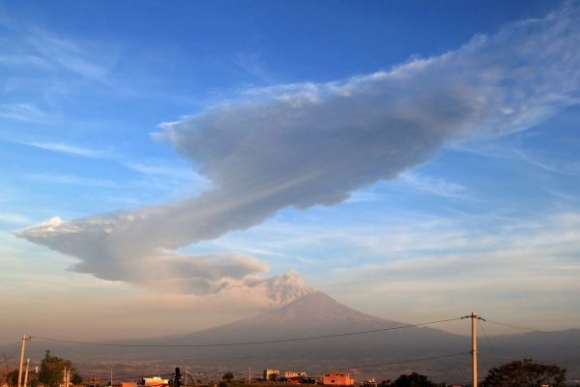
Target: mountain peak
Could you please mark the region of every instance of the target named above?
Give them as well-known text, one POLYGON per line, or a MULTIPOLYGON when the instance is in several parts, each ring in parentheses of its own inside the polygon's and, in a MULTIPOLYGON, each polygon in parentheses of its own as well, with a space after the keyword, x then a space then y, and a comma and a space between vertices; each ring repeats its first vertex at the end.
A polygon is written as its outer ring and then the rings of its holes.
POLYGON ((311 318, 322 317, 336 317, 339 315, 344 315, 345 312, 352 313, 360 313, 346 306, 341 304, 326 294, 320 291, 315 291, 298 298, 274 311, 268 312, 265 314, 272 317, 289 318, 302 318, 307 317, 311 318))
POLYGON ((316 321, 322 322, 333 325, 346 323, 351 324, 361 324, 371 326, 379 325, 384 326, 386 322, 389 325, 402 325, 393 321, 386 320, 360 312, 340 303, 321 291, 316 291, 305 295, 275 310, 267 312, 256 318, 262 320, 266 319, 274 322, 289 321, 300 322, 307 321, 311 324, 316 321))

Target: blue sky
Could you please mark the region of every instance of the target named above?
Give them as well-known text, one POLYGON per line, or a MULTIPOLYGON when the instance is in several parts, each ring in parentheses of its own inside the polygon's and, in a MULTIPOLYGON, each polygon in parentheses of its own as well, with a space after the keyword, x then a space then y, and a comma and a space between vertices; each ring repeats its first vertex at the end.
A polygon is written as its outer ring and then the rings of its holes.
MULTIPOLYGON (((11 341, 24 334, 92 340, 187 332, 249 316, 317 289, 358 310, 394 320, 417 323, 461 316, 474 310, 491 320, 543 329, 578 328, 580 225, 579 179, 580 3, 573 1, 439 1, 279 1, 136 2, 112 1, 0 2, 0 261, 6 269, 0 276, 3 315, 10 315, 0 341, 11 341)), ((466 324, 441 328, 467 333, 466 324)), ((490 327, 489 333, 506 332, 505 327, 490 327)))

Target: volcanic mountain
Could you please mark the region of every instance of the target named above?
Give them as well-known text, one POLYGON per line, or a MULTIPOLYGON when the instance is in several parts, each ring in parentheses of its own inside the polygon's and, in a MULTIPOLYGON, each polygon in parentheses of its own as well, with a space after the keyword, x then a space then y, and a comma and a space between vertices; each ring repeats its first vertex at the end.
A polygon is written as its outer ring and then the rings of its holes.
POLYGON ((172 364, 195 362, 197 366, 205 369, 218 364, 226 369, 238 370, 274 368, 284 370, 304 370, 314 375, 331 370, 350 370, 361 375, 377 376, 377 372, 391 369, 394 373, 409 370, 409 363, 421 359, 430 359, 421 368, 429 373, 438 367, 462 375, 470 364, 470 338, 426 327, 418 327, 395 321, 383 319, 365 314, 341 304, 322 292, 316 292, 304 296, 276 310, 269 311, 258 316, 194 333, 141 340, 139 344, 155 348, 154 355, 142 350, 138 356, 143 359, 156 357, 170 360, 172 364), (457 356, 456 361, 441 363, 436 359, 450 355, 457 356))
MULTIPOLYGON (((402 373, 419 372, 442 381, 469 382, 471 375, 471 337, 449 333, 438 329, 379 318, 359 312, 336 301, 321 291, 306 295, 280 308, 260 315, 221 326, 193 333, 152 339, 140 343, 157 345, 156 355, 163 354, 175 364, 194 362, 201 368, 210 369, 219 364, 222 368, 245 373, 250 368, 256 370, 271 368, 283 370, 303 370, 314 376, 330 370, 349 371, 359 378, 370 377, 393 379, 402 373)), ((580 378, 580 354, 574 344, 580 340, 580 329, 552 332, 542 332, 486 337, 483 331, 479 341, 479 368, 483 376, 489 369, 515 359, 529 358, 550 363, 555 363, 567 368, 569 377, 580 378)))
MULTIPOLYGON (((440 381, 469 382, 471 369, 471 338, 428 327, 421 327, 367 315, 343 305, 321 292, 313 292, 276 310, 269 311, 260 315, 221 326, 192 333, 139 340, 108 342, 96 347, 74 344, 51 343, 53 353, 71 360, 80 367, 98 367, 99 363, 107 374, 111 364, 124 364, 127 373, 146 370, 150 373, 170 370, 177 365, 194 368, 201 378, 210 378, 231 370, 239 375, 248 375, 248 369, 254 370, 254 376, 267 367, 285 371, 306 371, 309 375, 318 376, 324 372, 340 370, 352 373, 358 379, 373 377, 392 380, 402 373, 418 372, 440 381)), ((580 356, 574 343, 580 342, 580 329, 556 332, 541 332, 480 338, 479 362, 481 374, 485 375, 487 369, 515 359, 529 358, 556 364, 568 368, 570 378, 580 378, 580 356)), ((42 358, 44 352, 34 354, 34 339, 30 346, 32 357, 42 358)))
POLYGON ((320 292, 315 292, 302 297, 278 309, 266 312, 260 315, 196 333, 175 337, 181 340, 192 340, 210 343, 228 342, 235 343, 252 341, 257 342, 276 340, 302 339, 380 329, 395 328, 406 324, 394 321, 387 320, 364 314, 339 303, 324 293, 320 292))
POLYGON ((304 296, 278 309, 266 312, 260 315, 221 326, 187 334, 157 338, 147 340, 154 344, 204 346, 208 348, 247 346, 251 345, 265 347, 275 344, 286 347, 290 345, 311 348, 320 344, 326 346, 342 346, 356 342, 375 347, 378 343, 385 344, 389 342, 393 343, 403 340, 407 345, 429 339, 425 346, 431 346, 438 337, 448 343, 451 341, 467 345, 466 350, 471 342, 463 336, 454 335, 430 328, 420 328, 404 323, 380 318, 365 314, 341 304, 322 292, 315 292, 304 296))

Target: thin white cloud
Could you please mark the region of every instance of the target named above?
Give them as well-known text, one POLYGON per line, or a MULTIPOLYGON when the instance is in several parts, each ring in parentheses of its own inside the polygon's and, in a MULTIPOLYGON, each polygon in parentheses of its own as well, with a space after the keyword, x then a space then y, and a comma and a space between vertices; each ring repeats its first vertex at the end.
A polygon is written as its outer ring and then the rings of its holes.
POLYGON ((24 224, 30 223, 30 219, 27 217, 21 214, 14 213, 8 212, 0 212, 0 222, 11 223, 9 224, 26 225, 24 224))
POLYGON ((201 191, 206 190, 212 187, 212 182, 195 172, 191 167, 184 167, 180 165, 170 164, 160 161, 141 162, 127 161, 122 164, 130 169, 138 172, 144 175, 152 177, 167 178, 178 181, 185 182, 189 182, 193 181, 193 185, 201 191))
POLYGON ((375 192, 368 190, 358 190, 352 193, 351 193, 348 199, 345 201, 351 203, 360 202, 374 202, 379 201, 384 199, 381 195, 375 192))
POLYGON ((269 84, 273 83, 274 79, 271 73, 267 70, 259 53, 238 53, 234 59, 234 63, 238 66, 244 71, 256 78, 260 81, 269 84))
POLYGON ((47 173, 43 174, 29 174, 25 175, 25 178, 32 181, 49 184, 54 184, 73 185, 93 187, 118 187, 118 183, 111 180, 92 178, 86 178, 72 175, 58 174, 47 173))
POLYGON ((10 54, 0 54, 0 65, 16 66, 23 67, 30 67, 44 69, 48 69, 49 65, 47 62, 40 57, 36 55, 26 54, 18 54, 14 55, 10 54))
POLYGON ((79 146, 67 144, 61 142, 57 143, 45 142, 37 142, 34 141, 30 142, 21 142, 22 144, 54 152, 67 154, 86 157, 95 158, 106 158, 111 157, 109 153, 101 150, 97 150, 79 146))
POLYGON ((85 41, 81 44, 70 39, 60 37, 39 29, 33 29, 29 31, 26 42, 34 51, 39 56, 46 62, 61 69, 89 79, 104 80, 113 62, 114 55, 102 56, 99 55, 103 48, 97 48, 97 44, 85 41))
POLYGON ((447 181, 443 179, 425 176, 415 172, 408 171, 401 174, 400 177, 405 183, 419 191, 443 197, 458 198, 465 197, 466 188, 459 184, 447 181))
MULTIPOLYGON (((54 124, 55 120, 64 121, 64 115, 59 106, 72 105, 71 100, 86 97, 87 87, 111 87, 111 75, 118 60, 118 52, 114 45, 88 39, 80 39, 76 37, 65 37, 35 26, 35 23, 22 23, 18 14, 7 15, 3 27, 3 34, 0 38, 0 70, 3 76, 3 83, 0 92, 4 100, 0 107, 0 118, 46 125, 54 124)), ((115 92, 120 90, 117 84, 115 92)))
POLYGON ((540 161, 539 159, 532 156, 521 150, 517 149, 512 149, 513 153, 517 155, 520 159, 544 171, 556 174, 563 175, 571 177, 580 177, 580 168, 576 165, 571 165, 559 166, 549 162, 544 161, 540 161))
POLYGON ((31 123, 48 123, 53 122, 58 118, 54 114, 42 110, 33 104, 25 103, 19 103, 15 104, 0 104, 0 117, 7 119, 31 123))
MULTIPOLYGON (((179 258, 167 252, 199 241, 215 239, 231 231, 247 229, 261 223, 283 208, 292 207, 303 209, 318 205, 332 205, 345 201, 353 191, 380 181, 394 179, 404 172, 425 163, 444 147, 464 141, 509 134, 527 129, 579 100, 580 60, 577 38, 580 34, 580 6, 568 4, 543 18, 509 26, 494 36, 478 36, 460 48, 441 56, 407 63, 393 69, 334 82, 281 85, 242 93, 237 99, 175 122, 162 124, 162 135, 214 185, 214 189, 179 203, 91 217, 62 223, 50 229, 43 225, 19 231, 19 236, 80 259, 74 269, 107 279, 138 283, 136 276, 146 278, 146 274, 132 269, 141 261, 149 268, 157 261, 181 282, 180 290, 202 293, 223 291, 252 276, 264 273, 258 264, 226 258, 227 265, 193 256, 179 258), (175 274, 187 259, 185 279, 175 274)), ((459 189, 439 182, 438 192, 448 192, 459 189)))
POLYGON ((352 237, 354 244, 357 238, 364 238, 357 244, 362 252, 382 258, 361 263, 355 267, 338 267, 323 279, 323 288, 350 304, 357 305, 364 310, 390 318, 387 310, 381 310, 381 306, 398 305, 398 317, 407 321, 419 321, 427 316, 437 317, 453 315, 465 307, 464 313, 474 309, 485 313, 505 316, 505 320, 518 320, 518 314, 527 313, 532 321, 539 321, 537 311, 549 312, 560 308, 559 304, 568 306, 554 314, 563 321, 552 321, 551 329, 570 326, 569 321, 577 320, 580 313, 574 298, 580 289, 577 279, 580 274, 580 267, 576 258, 580 243, 580 212, 563 212, 530 219, 515 219, 498 221, 496 226, 491 229, 485 224, 465 226, 464 221, 455 220, 433 227, 429 226, 432 220, 414 221, 414 227, 376 226, 384 237, 369 245, 363 234, 352 237), (380 296, 383 304, 373 305, 366 300, 377 300, 372 295, 380 296), (480 228, 479 233, 467 233, 465 229, 473 229, 480 228), (423 231, 431 227, 429 234, 423 231))

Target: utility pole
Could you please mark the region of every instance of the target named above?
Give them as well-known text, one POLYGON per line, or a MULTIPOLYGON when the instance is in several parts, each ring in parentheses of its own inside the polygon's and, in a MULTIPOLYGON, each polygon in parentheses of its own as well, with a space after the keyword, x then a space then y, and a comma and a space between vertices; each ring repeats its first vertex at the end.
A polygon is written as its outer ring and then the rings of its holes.
POLYGON ((27 387, 28 383, 28 379, 29 367, 30 359, 27 359, 26 364, 25 372, 24 383, 24 387, 27 387))
POLYGON ((22 378, 23 368, 25 349, 26 345, 26 341, 30 341, 32 337, 25 335, 22 336, 21 353, 19 367, 18 382, 18 386, 16 387, 22 387, 22 378))
POLYGON ((477 320, 485 321, 486 320, 476 315, 476 313, 472 311, 471 315, 462 317, 462 318, 470 318, 471 320, 472 346, 471 344, 472 362, 472 387, 478 387, 478 373, 477 364, 478 366, 477 356, 478 352, 477 347, 477 320))
POLYGON ((175 369, 174 381, 173 386, 176 387, 180 387, 181 385, 181 374, 180 369, 181 368, 177 367, 175 369))
POLYGON ((470 318, 471 318, 472 343, 472 387, 478 387, 478 375, 477 364, 478 366, 477 357, 477 328, 476 330, 477 324, 477 318, 476 313, 472 311, 470 318))
POLYGON ((3 357, 5 365, 5 373, 7 376, 10 372, 10 371, 8 363, 7 356, 5 355, 3 355, 3 357))
POLYGON ((63 375, 63 383, 64 387, 69 387, 70 383, 70 369, 65 366, 64 368, 63 375))

